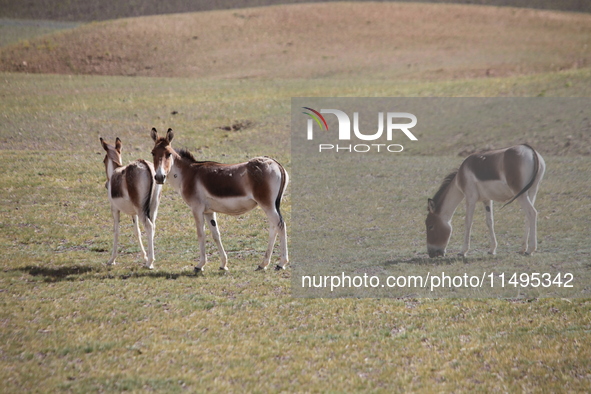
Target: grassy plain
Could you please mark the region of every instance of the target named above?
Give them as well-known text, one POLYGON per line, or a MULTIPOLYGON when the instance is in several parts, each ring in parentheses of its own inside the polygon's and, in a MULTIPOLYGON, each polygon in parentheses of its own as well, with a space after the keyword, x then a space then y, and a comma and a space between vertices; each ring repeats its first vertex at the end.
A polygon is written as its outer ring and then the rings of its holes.
MULTIPOLYGON (((267 225, 260 209, 238 217, 220 217, 221 234, 229 255, 229 273, 217 272, 218 253, 208 239, 209 264, 203 276, 194 276, 192 269, 197 253, 196 235, 189 210, 169 186, 165 186, 156 229, 156 270, 143 270, 129 219, 122 227, 118 266, 106 267, 111 249, 111 221, 104 185, 103 154, 97 137, 124 140, 123 161, 150 157, 149 128, 176 130, 174 146, 189 148, 198 158, 232 162, 260 154, 273 156, 292 171, 289 131, 290 98, 300 96, 524 96, 587 97, 591 95, 591 70, 586 68, 537 74, 424 82, 357 75, 336 78, 204 79, 145 77, 0 74, 0 144, 0 247, 3 251, 0 291, 0 392, 108 392, 185 391, 250 392, 309 391, 448 392, 496 391, 511 392, 588 392, 591 388, 591 303, 588 299, 530 298, 515 300, 483 299, 312 299, 291 297, 291 271, 253 272, 265 252, 267 225), (223 128, 240 121, 251 126, 234 132, 223 128)), ((546 130, 530 137, 550 165, 539 195, 541 258, 572 259, 589 264, 589 193, 568 183, 588 186, 591 142, 585 124, 564 141, 559 131, 546 130), (570 205, 553 206, 554 200, 566 198, 570 205)), ((396 259, 425 257, 422 230, 425 198, 432 194, 444 174, 459 161, 463 149, 483 145, 483 135, 467 133, 455 141, 437 141, 411 157, 418 167, 401 179, 426 193, 399 200, 406 208, 404 229, 396 233, 396 259)), ((505 264, 514 260, 517 230, 508 224, 522 219, 515 206, 497 216, 497 234, 503 244, 491 263, 505 264)), ((474 247, 480 253, 486 243, 483 219, 476 217, 474 247)), ((289 227, 292 217, 292 196, 289 188, 282 207, 289 227)), ((494 143, 503 146, 514 142, 515 135, 499 133, 494 143)))
MULTIPOLYGON (((432 299, 291 299, 290 271, 254 273, 266 245, 266 223, 260 210, 237 218, 222 217, 219 222, 230 259, 229 274, 217 273, 217 254, 209 241, 210 267, 203 276, 193 276, 192 269, 197 253, 196 237, 188 209, 169 187, 165 187, 156 234, 157 258, 155 271, 142 270, 130 223, 123 227, 119 266, 106 267, 111 245, 111 221, 105 193, 101 151, 97 135, 124 140, 124 161, 150 155, 149 126, 177 129, 176 146, 189 148, 201 158, 234 161, 256 154, 274 155, 291 170, 288 133, 290 96, 323 94, 380 95, 502 95, 508 87, 532 96, 544 89, 548 95, 587 95, 589 73, 578 71, 490 81, 385 85, 376 81, 204 81, 200 80, 3 74, 2 114, 6 127, 0 132, 3 148, 0 185, 3 268, 1 275, 1 375, 4 391, 140 391, 151 390, 344 391, 362 390, 471 391, 476 389, 514 391, 560 390, 585 391, 590 387, 590 307, 589 300, 531 299, 521 301, 432 299), (251 129, 230 132, 217 128, 245 118, 253 122, 251 129)), ((545 207, 565 177, 552 176, 552 171, 566 172, 574 162, 580 169, 590 165, 588 156, 557 157, 542 190, 539 203, 545 207)), ((551 227, 541 226, 542 256, 547 238, 560 239, 560 229, 578 223, 589 203, 584 192, 577 197, 578 210, 556 220, 551 227)), ((411 220, 411 233, 396 233, 404 257, 422 253, 422 216, 411 220)), ((581 237, 554 243, 566 257, 582 253, 581 261, 588 261, 585 224, 581 224, 581 237)), ((503 219, 499 215, 497 228, 501 239, 513 240, 503 219)), ((450 165, 460 159, 442 152, 423 162, 426 167, 439 156, 450 165)), ((283 208, 289 225, 292 216, 289 188, 283 208)), ((476 249, 484 239, 482 227, 476 227, 476 249)), ((409 212, 422 211, 422 195, 419 208, 409 199, 409 212)), ((583 169, 571 175, 582 182, 583 169)), ((440 176, 427 180, 435 189, 440 176)), ((508 259, 503 248, 498 262, 508 259)))

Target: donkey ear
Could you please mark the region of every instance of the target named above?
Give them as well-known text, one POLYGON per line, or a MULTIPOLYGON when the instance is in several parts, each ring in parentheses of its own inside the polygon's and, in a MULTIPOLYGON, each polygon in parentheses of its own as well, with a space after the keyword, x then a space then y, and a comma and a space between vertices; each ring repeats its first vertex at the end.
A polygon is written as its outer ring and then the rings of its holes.
POLYGON ((115 144, 115 148, 118 153, 121 153, 122 146, 122 142, 121 141, 117 136, 115 144))
POLYGON ((173 140, 174 136, 173 130, 170 127, 167 132, 166 138, 169 143, 173 140))
POLYGON ((151 131, 151 138, 152 138, 154 142, 156 142, 158 138, 158 133, 156 129, 156 128, 153 127, 151 131))
POLYGON ((100 141, 102 146, 105 151, 108 151, 108 146, 106 142, 101 138, 103 137, 99 137, 100 141))
POLYGON ((429 198, 428 201, 428 211, 431 213, 435 213, 435 211, 436 209, 434 200, 433 200, 429 198))

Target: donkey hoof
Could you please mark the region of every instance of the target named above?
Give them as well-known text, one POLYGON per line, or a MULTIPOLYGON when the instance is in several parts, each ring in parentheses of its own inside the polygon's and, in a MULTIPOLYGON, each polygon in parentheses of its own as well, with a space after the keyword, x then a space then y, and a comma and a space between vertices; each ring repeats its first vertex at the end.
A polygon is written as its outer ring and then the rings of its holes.
POLYGON ((154 269, 154 265, 145 265, 144 267, 147 269, 152 270, 154 269))
POLYGON ((219 267, 219 270, 222 271, 228 271, 228 268, 226 267, 219 267))
POLYGON ((194 268, 194 272, 197 273, 202 273, 203 271, 203 267, 201 267, 195 266, 194 268))
POLYGON ((278 264, 275 267, 275 271, 280 271, 285 269, 285 267, 283 267, 278 264))
POLYGON ((265 271, 266 269, 266 267, 257 266, 257 269, 256 267, 255 272, 258 271, 265 271))

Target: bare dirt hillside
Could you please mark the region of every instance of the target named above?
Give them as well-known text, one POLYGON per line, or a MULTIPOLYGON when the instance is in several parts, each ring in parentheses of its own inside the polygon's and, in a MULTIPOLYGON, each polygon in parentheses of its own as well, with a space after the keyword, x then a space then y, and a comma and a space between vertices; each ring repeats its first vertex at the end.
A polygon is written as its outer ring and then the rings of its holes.
MULTIPOLYGON (((140 1, 120 0, 103 0, 99 1, 79 0, 0 0, 0 18, 56 20, 67 21, 97 21, 151 15, 208 11, 214 10, 256 7, 283 4, 323 2, 331 2, 336 0, 209 0, 205 1, 183 0, 144 0, 140 1)), ((518 7, 527 8, 548 9, 578 12, 591 12, 591 3, 587 0, 442 0, 409 0, 413 2, 434 3, 455 3, 518 7)), ((408 0, 384 0, 391 2, 400 2, 408 0)), ((355 0, 360 3, 372 0, 355 0)))
POLYGON ((88 24, 78 28, 3 48, 0 52, 0 70, 49 73, 218 78, 297 78, 365 76, 372 77, 436 79, 515 75, 591 66, 591 15, 550 11, 463 5, 395 3, 321 3, 289 5, 135 18, 88 24))

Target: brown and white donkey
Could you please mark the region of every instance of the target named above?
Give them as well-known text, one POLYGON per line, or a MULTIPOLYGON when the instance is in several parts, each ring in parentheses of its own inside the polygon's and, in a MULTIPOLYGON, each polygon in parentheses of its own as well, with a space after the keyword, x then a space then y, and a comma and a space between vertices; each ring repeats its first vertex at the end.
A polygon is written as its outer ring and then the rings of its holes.
POLYGON ((458 255, 465 256, 470 248, 470 234, 473 215, 477 202, 484 202, 487 224, 489 231, 490 245, 489 254, 496 254, 497 242, 494 229, 492 201, 507 202, 505 206, 517 199, 525 213, 525 235, 523 239, 522 253, 531 254, 537 249, 537 212, 534 207, 537 191, 545 171, 545 162, 541 155, 528 145, 524 144, 507 148, 472 154, 465 159, 457 171, 452 172, 445 178, 433 199, 428 199, 428 215, 426 220, 427 248, 430 257, 444 256, 452 231, 451 220, 457 207, 465 197, 466 201, 465 232, 463 249, 458 255))
POLYGON ((280 239, 280 260, 276 267, 277 270, 285 268, 288 263, 287 230, 280 209, 281 201, 289 180, 287 172, 277 161, 266 157, 257 157, 243 163, 229 165, 208 161, 198 161, 186 150, 174 150, 171 145, 174 135, 172 129, 168 129, 165 137, 159 137, 156 129, 152 128, 151 136, 155 143, 152 153, 156 170, 155 179, 157 184, 162 184, 167 180, 182 197, 186 204, 191 208, 195 221, 200 250, 200 258, 199 265, 195 267, 195 271, 201 271, 207 261, 206 257, 204 227, 206 222, 219 251, 221 262, 220 269, 227 270, 227 256, 221 242, 216 213, 240 215, 260 206, 267 216, 270 228, 268 247, 263 259, 257 270, 266 269, 270 262, 277 234, 280 239))
POLYGON ((149 270, 154 268, 154 239, 155 227, 162 185, 157 184, 154 180, 155 171, 152 163, 141 159, 131 162, 126 166, 122 166, 121 153, 122 143, 118 137, 114 146, 107 143, 100 137, 101 145, 107 153, 104 159, 104 163, 107 177, 106 187, 108 191, 108 196, 114 221, 114 230, 113 252, 108 264, 113 265, 117 256, 119 231, 120 213, 122 212, 132 216, 136 233, 146 266, 149 270), (147 256, 142 243, 139 222, 142 222, 147 234, 148 244, 148 252, 147 256))

